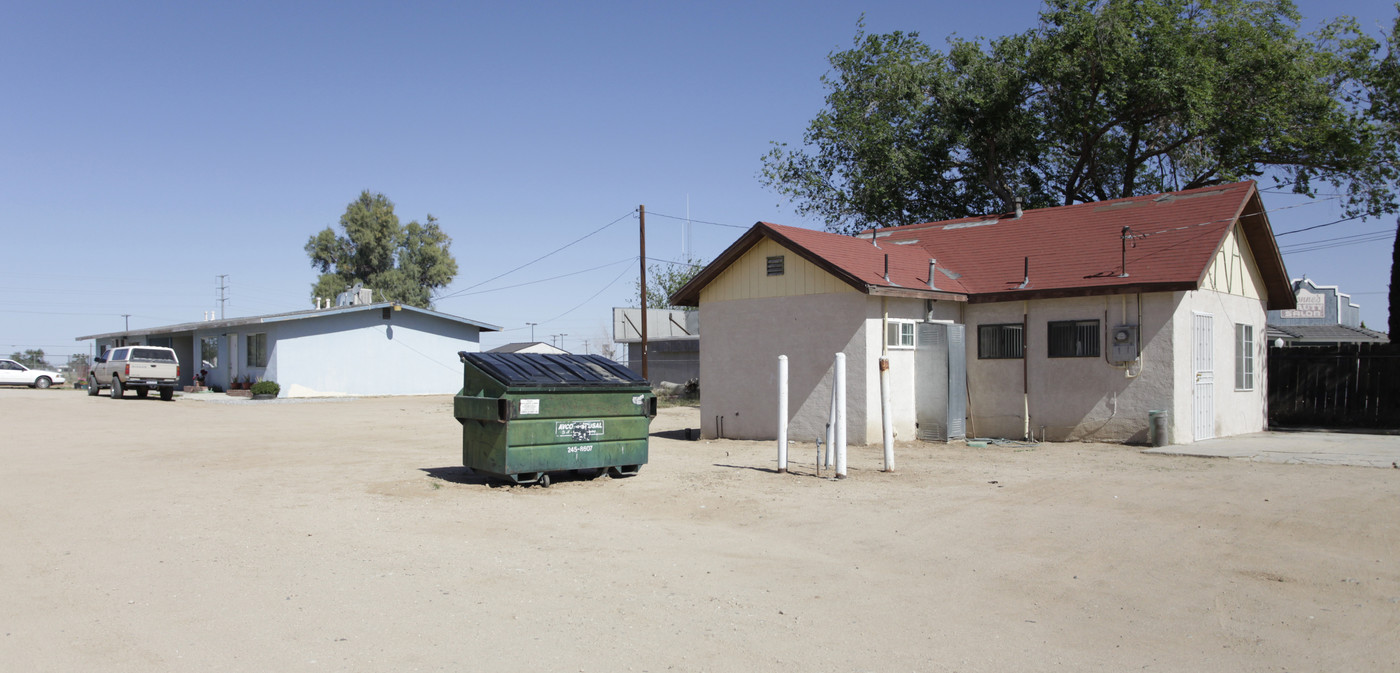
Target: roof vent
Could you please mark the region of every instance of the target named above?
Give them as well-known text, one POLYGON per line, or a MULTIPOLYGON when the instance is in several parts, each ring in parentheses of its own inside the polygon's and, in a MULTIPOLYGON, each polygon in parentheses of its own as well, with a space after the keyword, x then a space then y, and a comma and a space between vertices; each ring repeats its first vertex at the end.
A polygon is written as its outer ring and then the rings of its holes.
POLYGON ((936 260, 935 258, 930 258, 928 268, 928 286, 931 291, 937 289, 935 282, 936 260))
POLYGON ((1023 206, 1021 198, 1018 197, 1014 199, 1015 216, 1014 219, 1021 219, 1023 212, 1023 206))

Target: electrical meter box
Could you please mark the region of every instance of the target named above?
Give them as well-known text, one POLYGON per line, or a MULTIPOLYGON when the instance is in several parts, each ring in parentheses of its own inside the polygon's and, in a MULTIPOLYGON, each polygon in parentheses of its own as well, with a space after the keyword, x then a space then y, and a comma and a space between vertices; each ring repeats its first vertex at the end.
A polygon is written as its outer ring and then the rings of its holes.
POLYGON ((1139 329, 1137 325, 1121 325, 1111 328, 1109 336, 1109 361, 1114 364, 1124 364, 1129 363, 1137 359, 1139 355, 1138 339, 1139 329))

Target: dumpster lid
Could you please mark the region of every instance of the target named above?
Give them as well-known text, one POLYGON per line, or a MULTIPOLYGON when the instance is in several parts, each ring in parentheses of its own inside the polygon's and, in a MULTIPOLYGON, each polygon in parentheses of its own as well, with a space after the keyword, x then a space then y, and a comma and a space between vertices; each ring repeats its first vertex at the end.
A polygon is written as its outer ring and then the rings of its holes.
POLYGON ((599 355, 508 353, 474 353, 462 351, 459 355, 462 361, 472 365, 501 383, 512 386, 539 385, 604 386, 627 385, 649 385, 646 380, 628 368, 599 355))

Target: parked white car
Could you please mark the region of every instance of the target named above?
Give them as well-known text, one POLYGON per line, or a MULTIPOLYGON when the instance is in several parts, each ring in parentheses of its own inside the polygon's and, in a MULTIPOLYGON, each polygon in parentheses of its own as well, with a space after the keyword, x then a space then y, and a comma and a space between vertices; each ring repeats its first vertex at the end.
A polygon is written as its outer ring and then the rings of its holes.
POLYGON ((41 389, 48 388, 52 385, 65 383, 65 378, 57 372, 47 370, 31 369, 13 360, 7 359, 0 359, 0 385, 21 385, 41 389))

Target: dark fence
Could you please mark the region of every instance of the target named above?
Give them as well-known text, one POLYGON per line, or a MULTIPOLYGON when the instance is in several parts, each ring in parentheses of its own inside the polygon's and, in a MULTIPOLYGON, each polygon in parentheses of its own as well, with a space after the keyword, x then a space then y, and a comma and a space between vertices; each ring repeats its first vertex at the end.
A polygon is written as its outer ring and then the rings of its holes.
POLYGON ((1346 344, 1338 346, 1271 348, 1268 355, 1268 385, 1269 423, 1271 427, 1312 427, 1400 429, 1400 344, 1346 344))

